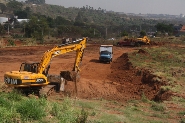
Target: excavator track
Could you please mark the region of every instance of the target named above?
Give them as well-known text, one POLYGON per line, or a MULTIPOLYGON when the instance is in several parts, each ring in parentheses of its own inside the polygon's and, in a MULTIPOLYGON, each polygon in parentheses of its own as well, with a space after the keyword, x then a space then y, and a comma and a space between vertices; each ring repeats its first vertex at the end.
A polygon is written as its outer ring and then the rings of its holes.
POLYGON ((41 89, 40 88, 39 95, 41 97, 45 97, 45 98, 51 95, 51 94, 55 92, 55 85, 48 85, 46 86, 41 89))

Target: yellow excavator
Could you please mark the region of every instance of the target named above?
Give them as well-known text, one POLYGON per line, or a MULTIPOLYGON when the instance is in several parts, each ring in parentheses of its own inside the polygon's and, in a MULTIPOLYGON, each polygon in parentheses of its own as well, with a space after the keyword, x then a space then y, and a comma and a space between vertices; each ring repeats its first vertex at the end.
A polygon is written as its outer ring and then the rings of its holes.
POLYGON ((137 42, 140 42, 142 44, 150 44, 150 39, 146 36, 141 37, 137 38, 137 42))
POLYGON ((9 87, 12 87, 21 91, 28 95, 32 93, 37 94, 41 96, 46 96, 50 95, 53 91, 60 92, 60 91, 64 91, 64 86, 66 81, 74 81, 76 86, 76 82, 79 81, 79 72, 80 70, 79 65, 82 60, 84 51, 85 47, 86 49, 86 44, 87 38, 83 38, 80 42, 79 44, 75 44, 64 46, 56 46, 52 49, 45 52, 40 62, 32 63, 22 63, 19 71, 15 71, 7 72, 4 75, 4 80, 5 84, 9 87), (67 53, 72 51, 76 51, 76 57, 73 69, 72 71, 62 71, 57 75, 49 75, 48 72, 50 67, 51 59, 59 55, 67 53))

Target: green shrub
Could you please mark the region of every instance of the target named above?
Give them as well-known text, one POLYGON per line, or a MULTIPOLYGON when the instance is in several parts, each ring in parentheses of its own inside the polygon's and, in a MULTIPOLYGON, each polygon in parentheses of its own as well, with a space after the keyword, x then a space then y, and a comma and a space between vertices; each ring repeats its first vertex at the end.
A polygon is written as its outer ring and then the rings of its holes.
POLYGON ((60 107, 61 112, 60 110, 59 114, 57 118, 60 120, 60 122, 64 123, 68 123, 75 122, 78 114, 78 111, 74 109, 71 101, 67 98, 65 99, 64 99, 60 107))
POLYGON ((9 100, 14 101, 18 101, 22 100, 22 94, 15 90, 14 90, 8 94, 7 97, 9 100))
POLYGON ((21 119, 26 120, 38 120, 44 117, 45 116, 46 116, 45 108, 43 107, 46 106, 41 104, 43 104, 43 100, 32 98, 28 99, 30 100, 24 100, 20 102, 17 106, 17 112, 21 114, 21 119))
POLYGON ((11 108, 9 109, 3 108, 5 107, 0 107, 0 123, 18 123, 20 120, 20 116, 17 112, 16 114, 16 111, 11 108))
POLYGON ((15 46, 15 44, 13 40, 8 40, 8 45, 13 46, 15 46))
POLYGON ((87 119, 88 115, 88 114, 83 108, 81 111, 77 109, 75 109, 73 104, 67 97, 66 100, 65 98, 61 104, 57 103, 53 103, 52 106, 52 110, 51 108, 50 114, 55 117, 57 117, 58 121, 59 119, 61 123, 69 123, 73 122, 76 123, 74 122, 81 123, 85 123, 87 119))
POLYGON ((76 122, 79 123, 86 123, 88 116, 88 112, 86 112, 83 108, 81 111, 81 114, 77 117, 76 122))
POLYGON ((11 106, 12 103, 8 100, 2 96, 0 96, 0 107, 9 108, 11 108, 12 104, 11 106))
POLYGON ((54 103, 50 112, 52 116, 54 116, 59 117, 60 115, 61 108, 60 108, 59 104, 55 103, 54 103))

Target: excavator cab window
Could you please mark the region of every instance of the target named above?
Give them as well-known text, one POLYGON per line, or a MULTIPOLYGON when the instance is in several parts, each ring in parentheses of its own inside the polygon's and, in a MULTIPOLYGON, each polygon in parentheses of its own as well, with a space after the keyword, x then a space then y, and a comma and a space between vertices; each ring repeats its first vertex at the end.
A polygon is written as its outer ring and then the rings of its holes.
POLYGON ((37 70, 39 63, 22 63, 20 69, 20 71, 25 71, 30 72, 37 73, 37 70))

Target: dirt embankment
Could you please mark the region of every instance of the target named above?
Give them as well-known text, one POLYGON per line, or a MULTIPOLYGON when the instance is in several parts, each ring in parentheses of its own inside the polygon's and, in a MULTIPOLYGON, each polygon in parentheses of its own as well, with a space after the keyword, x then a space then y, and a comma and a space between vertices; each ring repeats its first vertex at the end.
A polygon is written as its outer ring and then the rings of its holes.
MULTIPOLYGON (((129 54, 125 53, 117 59, 111 67, 112 69, 112 71, 109 77, 111 81, 112 79, 121 85, 117 86, 118 91, 124 93, 124 95, 128 98, 126 99, 131 99, 135 98, 137 99, 141 99, 142 96, 146 96, 147 98, 151 100, 160 101, 165 100, 169 98, 169 95, 165 95, 164 92, 161 92, 161 86, 166 85, 166 82, 161 79, 155 79, 158 78, 158 77, 152 74, 151 70, 139 69, 134 68, 130 62, 129 63, 128 55, 129 54)), ((139 50, 138 53, 144 53, 139 50)))
MULTIPOLYGON (((163 78, 157 79, 158 77, 152 74, 152 72, 148 70, 137 69, 133 67, 131 63, 129 61, 128 54, 124 53, 116 59, 111 63, 110 70, 106 77, 107 78, 103 81, 91 80, 82 79, 80 83, 78 83, 78 89, 77 93, 79 98, 94 99, 101 98, 109 100, 126 101, 133 99, 140 99, 144 96, 149 99, 151 100, 160 101, 166 100, 170 98, 171 94, 161 91, 161 86, 166 85, 166 82, 161 79, 163 78)), ((73 89, 67 87, 67 88, 66 92, 71 95, 71 90, 75 90, 73 89)), ((146 53, 139 50, 138 53, 146 53)), ((98 73, 92 73, 99 75, 98 71, 95 71, 98 73)), ((71 84, 70 87, 72 87, 71 84)))

